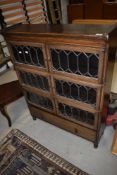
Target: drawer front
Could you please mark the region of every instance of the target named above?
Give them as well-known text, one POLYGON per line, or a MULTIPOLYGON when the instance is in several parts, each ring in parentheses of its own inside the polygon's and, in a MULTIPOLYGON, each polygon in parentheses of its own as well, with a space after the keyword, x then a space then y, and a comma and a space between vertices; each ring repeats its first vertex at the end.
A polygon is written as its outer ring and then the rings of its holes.
POLYGON ((92 79, 92 81, 97 82, 101 81, 103 71, 102 69, 104 62, 104 54, 102 50, 98 50, 95 48, 91 48, 76 46, 65 46, 53 45, 49 45, 48 48, 49 62, 50 70, 53 71, 61 73, 61 74, 65 72, 66 76, 77 75, 77 78, 84 78, 89 80, 92 79))
POLYGON ((60 101, 57 101, 57 113, 58 115, 63 117, 64 118, 79 124, 84 125, 84 126, 89 128, 94 129, 96 130, 97 128, 98 117, 99 115, 100 114, 96 113, 89 112, 85 110, 81 110, 80 108, 72 106, 66 103, 66 104, 60 101))
POLYGON ((10 43, 11 48, 10 46, 13 56, 15 63, 19 64, 30 65, 28 66, 33 66, 37 67, 41 69, 47 69, 47 64, 46 60, 45 49, 44 44, 40 44, 26 43, 23 42, 22 44, 21 42, 19 43, 15 42, 17 43, 10 43))
POLYGON ((36 93, 29 91, 25 91, 25 96, 28 102, 29 103, 37 107, 41 108, 45 110, 53 112, 52 111, 54 112, 54 104, 52 99, 43 95, 40 94, 40 95, 36 93))
POLYGON ((34 107, 35 106, 30 105, 29 106, 32 116, 36 116, 36 117, 46 121, 52 124, 68 131, 73 133, 74 134, 82 137, 94 142, 96 138, 96 131, 80 125, 76 123, 72 122, 61 117, 50 113, 47 113, 47 112, 34 107))

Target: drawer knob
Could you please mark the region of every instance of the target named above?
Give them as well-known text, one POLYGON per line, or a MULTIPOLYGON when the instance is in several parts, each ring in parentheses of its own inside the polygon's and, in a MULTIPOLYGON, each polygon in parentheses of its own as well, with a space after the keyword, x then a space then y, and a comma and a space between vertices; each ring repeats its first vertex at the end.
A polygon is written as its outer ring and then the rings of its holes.
POLYGON ((74 130, 75 134, 78 134, 78 129, 76 127, 74 130))

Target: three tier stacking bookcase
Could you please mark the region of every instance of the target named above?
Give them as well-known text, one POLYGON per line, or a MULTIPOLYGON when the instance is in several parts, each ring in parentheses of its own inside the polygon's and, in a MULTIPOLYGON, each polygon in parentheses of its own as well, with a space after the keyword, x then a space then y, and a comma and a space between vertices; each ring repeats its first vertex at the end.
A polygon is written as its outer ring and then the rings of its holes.
POLYGON ((32 115, 34 119, 39 118, 84 138, 93 142, 96 148, 98 145, 99 139, 104 130, 105 125, 104 122, 107 114, 107 110, 111 85, 114 62, 116 54, 117 40, 117 29, 115 25, 75 25, 71 24, 67 25, 57 25, 41 24, 39 25, 20 25, 14 28, 8 29, 4 31, 4 35, 9 45, 15 68, 24 92, 25 97, 32 115))

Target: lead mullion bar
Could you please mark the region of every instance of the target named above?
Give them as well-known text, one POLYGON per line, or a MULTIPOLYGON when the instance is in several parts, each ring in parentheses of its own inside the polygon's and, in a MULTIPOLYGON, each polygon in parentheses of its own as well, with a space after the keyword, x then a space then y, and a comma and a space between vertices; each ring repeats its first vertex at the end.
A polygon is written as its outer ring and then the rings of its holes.
POLYGON ((35 48, 34 49, 36 52, 36 58, 39 66, 42 67, 42 66, 39 61, 39 57, 37 52, 38 51, 36 50, 40 48, 35 48))
POLYGON ((32 65, 35 65, 32 59, 31 53, 29 48, 29 53, 30 59, 32 63, 32 65))

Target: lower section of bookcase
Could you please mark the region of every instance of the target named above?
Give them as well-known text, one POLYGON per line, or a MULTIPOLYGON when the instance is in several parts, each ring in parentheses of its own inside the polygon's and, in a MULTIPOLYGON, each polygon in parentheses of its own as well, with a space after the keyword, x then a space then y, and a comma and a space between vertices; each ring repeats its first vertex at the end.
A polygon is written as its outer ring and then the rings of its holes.
POLYGON ((56 126, 72 133, 76 135, 84 138, 94 143, 94 146, 95 148, 98 147, 99 140, 104 130, 104 125, 102 125, 100 126, 102 127, 97 130, 90 129, 88 128, 73 122, 56 115, 49 112, 47 112, 34 106, 30 104, 28 104, 31 114, 33 118, 34 119, 38 118, 52 124, 56 126))

